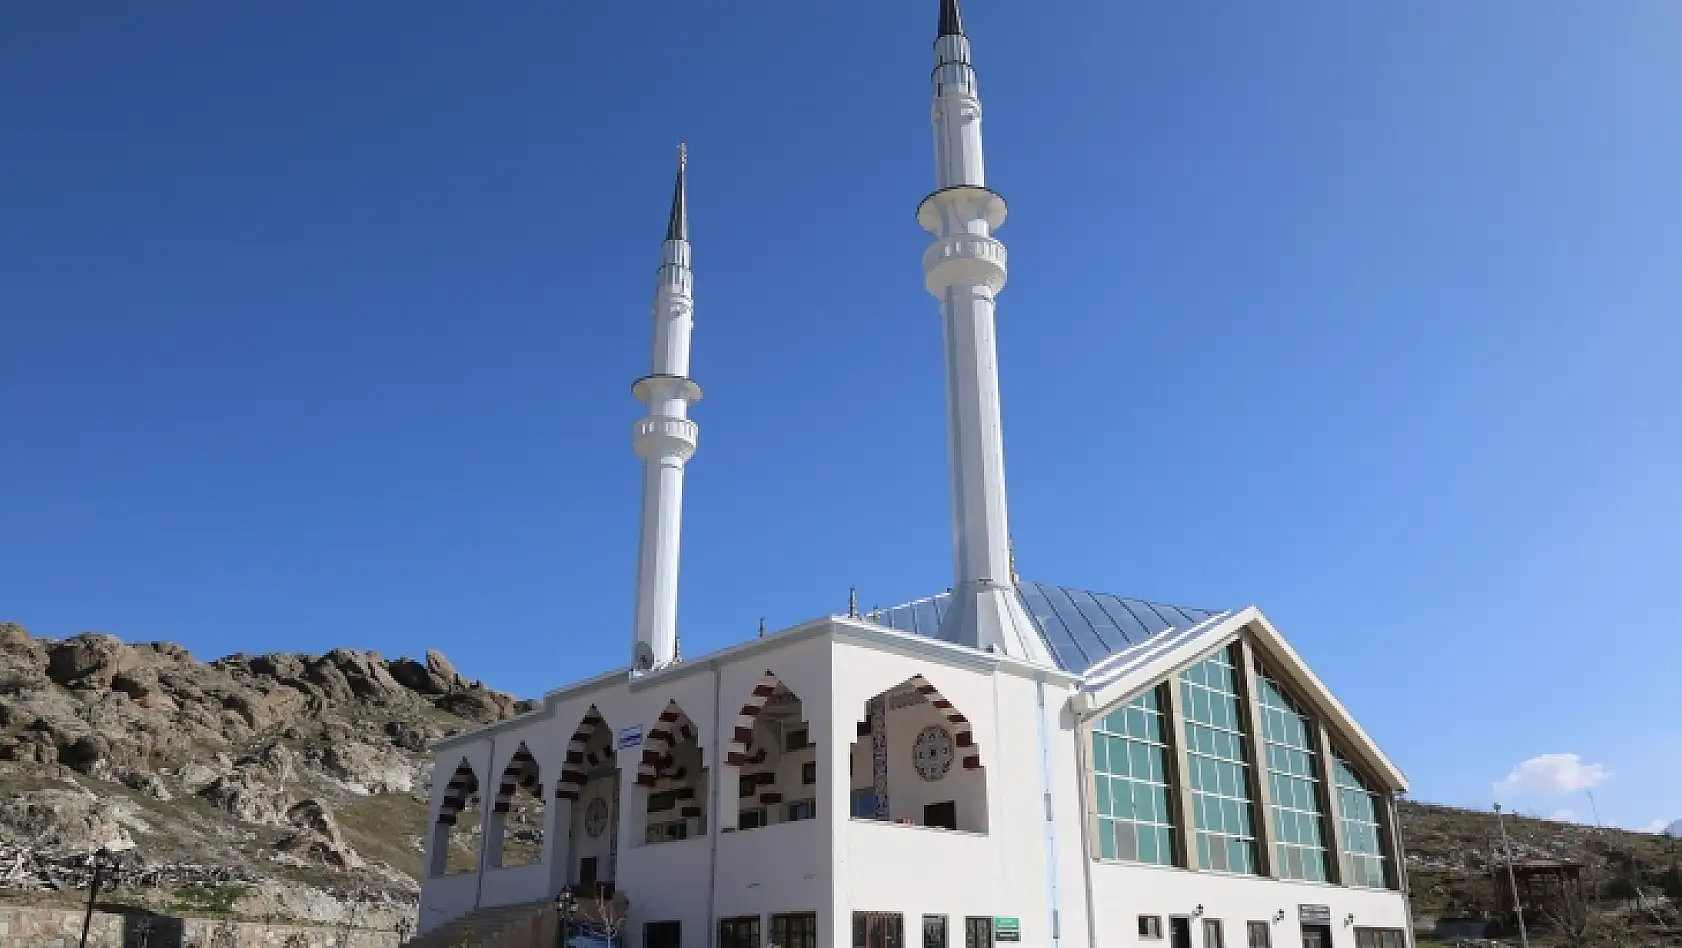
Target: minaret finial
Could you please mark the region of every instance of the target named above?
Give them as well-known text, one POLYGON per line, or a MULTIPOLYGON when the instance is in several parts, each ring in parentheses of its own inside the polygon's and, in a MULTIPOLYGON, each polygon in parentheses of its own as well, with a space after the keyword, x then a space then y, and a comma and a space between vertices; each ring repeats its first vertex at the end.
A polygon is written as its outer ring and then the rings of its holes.
POLYGON ((760 616, 758 628, 758 638, 764 638, 766 634, 765 618, 760 616))
POLYGON ((666 238, 668 240, 687 240, 686 181, 687 147, 686 141, 680 141, 678 148, 678 166, 666 238))
POLYGON ((938 36, 959 35, 965 35, 963 26, 959 0, 941 0, 941 4, 938 36))
POLYGON ((857 591, 855 586, 849 590, 848 612, 847 615, 851 618, 859 618, 857 591))

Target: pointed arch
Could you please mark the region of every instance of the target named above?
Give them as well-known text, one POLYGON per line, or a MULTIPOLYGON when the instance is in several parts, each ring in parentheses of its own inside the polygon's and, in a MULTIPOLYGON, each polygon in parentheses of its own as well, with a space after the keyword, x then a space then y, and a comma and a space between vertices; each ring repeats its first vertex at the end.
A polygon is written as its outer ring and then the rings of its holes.
POLYGON ((436 822, 441 825, 454 826, 459 814, 479 791, 479 779, 467 759, 463 756, 449 779, 442 799, 439 813, 436 822))
POLYGON ((780 686, 787 690, 773 672, 767 670, 756 684, 753 690, 736 715, 732 735, 726 750, 726 762, 732 766, 741 766, 763 762, 766 750, 754 747, 754 725, 765 706, 780 686))
MULTIPOLYGON (((659 777, 667 775, 673 766, 672 750, 678 745, 696 738, 697 731, 691 719, 676 701, 672 699, 661 713, 655 727, 648 732, 637 768, 636 783, 642 786, 654 786, 659 777)), ((681 779, 684 775, 680 773, 668 774, 681 779)))
POLYGON ((523 789, 540 796, 540 770, 536 760, 525 743, 521 742, 505 768, 501 777, 494 805, 495 812, 507 814, 516 791, 523 789))
POLYGON ((587 709, 569 742, 560 775, 555 784, 555 798, 576 801, 583 786, 588 777, 588 769, 614 757, 615 753, 611 732, 596 706, 592 704, 587 709), (590 749, 591 741, 599 734, 606 734, 608 739, 603 746, 595 750, 590 749))
POLYGON ((967 718, 929 682, 920 673, 911 678, 909 682, 951 725, 954 745, 958 748, 963 768, 976 769, 982 767, 979 748, 974 741, 973 730, 967 718))

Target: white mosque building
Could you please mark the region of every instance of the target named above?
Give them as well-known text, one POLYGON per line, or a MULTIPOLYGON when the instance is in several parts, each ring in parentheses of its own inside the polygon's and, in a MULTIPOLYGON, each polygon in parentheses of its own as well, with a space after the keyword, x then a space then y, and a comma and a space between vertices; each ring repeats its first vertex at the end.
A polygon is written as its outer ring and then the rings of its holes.
POLYGON ((932 80, 936 186, 916 212, 932 238, 922 265, 943 324, 955 573, 949 592, 889 610, 820 617, 701 657, 679 657, 676 614, 683 476, 698 436, 688 411, 701 395, 688 370, 693 311, 684 172, 681 160, 653 306, 652 372, 633 387, 647 409, 632 438, 644 467, 637 591, 629 665, 549 691, 538 710, 436 743, 420 926, 425 933, 470 913, 554 899, 560 891, 609 894, 625 911, 625 948, 984 948, 999 942, 1057 948, 1412 948, 1411 928, 1394 802, 1407 781, 1256 606, 1209 612, 1019 580, 1010 557, 993 313, 1006 277, 1005 200, 986 186, 977 80, 956 0, 942 0, 932 80), (541 806, 542 844, 535 861, 503 859, 510 806, 541 806), (451 837, 472 807, 484 812, 475 865, 453 873, 451 837))

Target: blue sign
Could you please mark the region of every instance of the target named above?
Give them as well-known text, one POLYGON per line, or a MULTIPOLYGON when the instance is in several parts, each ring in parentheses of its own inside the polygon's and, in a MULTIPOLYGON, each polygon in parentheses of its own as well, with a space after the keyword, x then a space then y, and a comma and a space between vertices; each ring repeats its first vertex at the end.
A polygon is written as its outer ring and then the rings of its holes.
POLYGON ((617 746, 621 750, 636 747, 641 745, 643 741, 643 735, 640 727, 623 728, 619 733, 617 746))

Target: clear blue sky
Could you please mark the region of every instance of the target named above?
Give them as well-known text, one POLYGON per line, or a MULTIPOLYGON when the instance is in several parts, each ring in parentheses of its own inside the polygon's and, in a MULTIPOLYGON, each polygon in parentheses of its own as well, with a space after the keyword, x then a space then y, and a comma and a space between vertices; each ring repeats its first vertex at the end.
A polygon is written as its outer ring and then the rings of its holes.
MULTIPOLYGON (((677 138, 690 139, 701 449, 689 472, 680 626, 690 655, 825 612, 921 597, 949 584, 950 558, 937 310, 921 286, 915 205, 932 186, 927 95, 936 2, 685 4, 204 3, 3 4, 0 17, 0 614, 51 637, 92 630, 186 643, 197 655, 356 646, 392 655, 442 648, 468 673, 527 696, 622 662, 627 652, 638 496, 629 383, 646 370, 651 293, 677 138)), ((1012 283, 1001 298, 1001 362, 1014 535, 1025 576, 1206 607, 1259 603, 1415 781, 1416 797, 1481 806, 1522 759, 1577 753, 1580 772, 1520 779, 1514 805, 1590 816, 1578 785, 1593 783, 1604 818, 1631 826, 1682 815, 1682 709, 1675 605, 1682 575, 1682 4, 1504 0, 1366 4, 968 1, 986 109, 990 182, 1011 200, 1012 283)))

